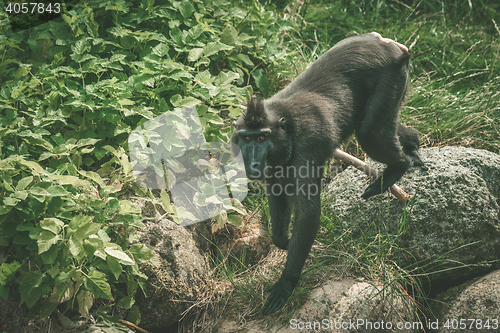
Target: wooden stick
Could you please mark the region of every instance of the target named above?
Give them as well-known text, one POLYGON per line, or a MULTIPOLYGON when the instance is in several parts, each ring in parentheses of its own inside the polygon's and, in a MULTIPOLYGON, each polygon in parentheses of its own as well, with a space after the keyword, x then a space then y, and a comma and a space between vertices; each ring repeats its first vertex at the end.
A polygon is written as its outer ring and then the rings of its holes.
MULTIPOLYGON (((370 177, 376 177, 379 175, 379 171, 368 165, 362 161, 336 148, 336 150, 332 156, 347 163, 354 166, 354 167, 363 172, 370 177)), ((395 184, 390 187, 391 193, 401 202, 404 204, 413 196, 407 194, 398 186, 395 184)))

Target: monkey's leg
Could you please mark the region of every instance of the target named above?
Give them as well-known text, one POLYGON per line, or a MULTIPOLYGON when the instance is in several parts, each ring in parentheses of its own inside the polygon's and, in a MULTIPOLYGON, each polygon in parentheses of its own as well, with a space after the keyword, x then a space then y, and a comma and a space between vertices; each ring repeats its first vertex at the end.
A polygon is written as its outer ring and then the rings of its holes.
POLYGON ((269 195, 269 205, 270 215, 272 234, 272 238, 274 243, 278 248, 286 250, 289 244, 288 231, 291 215, 291 206, 287 202, 287 198, 285 193, 281 193, 279 196, 275 195, 271 192, 269 195))
POLYGON ((293 231, 289 246, 287 260, 281 277, 272 287, 268 289, 271 293, 263 309, 264 314, 268 314, 276 311, 280 309, 291 295, 300 277, 301 271, 315 238, 319 226, 320 210, 320 198, 318 194, 309 198, 306 196, 297 196, 293 198, 294 204, 295 219, 293 231))
POLYGON ((381 176, 377 177, 367 188, 361 197, 365 199, 384 192, 397 181, 402 177, 411 164, 410 160, 405 154, 400 146, 395 134, 395 122, 394 124, 394 132, 389 126, 391 125, 385 125, 387 128, 376 134, 372 132, 371 135, 362 135, 358 134, 358 140, 365 151, 371 158, 387 165, 381 176))
POLYGON ((359 142, 365 152, 373 159, 387 165, 382 174, 369 185, 361 197, 365 199, 384 192, 397 181, 402 177, 411 164, 410 160, 403 151, 396 134, 398 124, 396 120, 402 96, 403 96, 406 77, 400 76, 400 84, 394 83, 389 85, 383 84, 379 84, 374 94, 369 97, 365 109, 365 115, 361 123, 356 130, 356 134, 359 142))

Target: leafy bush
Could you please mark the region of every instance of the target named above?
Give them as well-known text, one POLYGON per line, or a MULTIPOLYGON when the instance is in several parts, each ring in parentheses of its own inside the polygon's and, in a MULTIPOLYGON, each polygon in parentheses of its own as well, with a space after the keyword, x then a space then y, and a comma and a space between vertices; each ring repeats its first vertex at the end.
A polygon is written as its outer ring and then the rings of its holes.
MULTIPOLYGON (((160 114, 177 107, 196 105, 207 142, 228 141, 231 130, 230 122, 242 112, 238 107, 252 92, 251 81, 266 95, 270 86, 263 73, 284 56, 280 49, 280 32, 289 29, 290 23, 278 22, 272 11, 267 11, 256 1, 240 4, 222 0, 210 1, 168 1, 156 6, 153 1, 91 1, 79 3, 57 20, 14 34, 10 32, 6 16, 0 17, 0 135, 0 245, 7 256, 0 267, 0 295, 5 299, 12 294, 28 306, 32 315, 47 317, 62 303, 86 317, 97 299, 113 301, 116 306, 126 309, 134 309, 132 321, 139 322, 133 303, 138 290, 144 293, 146 276, 140 272, 140 264, 153 259, 151 248, 133 243, 136 228, 143 226, 140 211, 129 201, 119 199, 119 195, 134 185, 127 153, 127 138, 133 129, 160 114)), ((98 314, 102 315, 112 307, 106 305, 98 314)), ((147 192, 135 187, 142 195, 147 192)))

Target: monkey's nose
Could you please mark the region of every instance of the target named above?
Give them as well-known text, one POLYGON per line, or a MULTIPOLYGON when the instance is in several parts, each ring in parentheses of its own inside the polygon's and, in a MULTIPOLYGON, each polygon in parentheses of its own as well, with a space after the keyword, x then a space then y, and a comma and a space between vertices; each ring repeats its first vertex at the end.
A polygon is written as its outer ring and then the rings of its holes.
POLYGON ((247 177, 253 180, 261 180, 263 175, 259 167, 261 163, 257 162, 251 162, 248 166, 247 170, 246 171, 247 177))

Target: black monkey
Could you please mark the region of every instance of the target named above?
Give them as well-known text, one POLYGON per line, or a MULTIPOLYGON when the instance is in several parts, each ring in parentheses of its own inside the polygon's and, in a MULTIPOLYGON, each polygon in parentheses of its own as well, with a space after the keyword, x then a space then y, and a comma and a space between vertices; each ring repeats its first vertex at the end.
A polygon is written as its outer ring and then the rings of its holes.
POLYGON ((385 191, 404 175, 412 160, 415 165, 425 166, 417 154, 419 143, 417 132, 401 125, 397 120, 399 109, 407 87, 410 53, 405 46, 383 37, 375 32, 344 39, 329 50, 284 89, 268 100, 250 100, 245 113, 234 124, 235 130, 232 138, 234 154, 242 151, 247 177, 253 180, 263 180, 268 195, 273 241, 280 249, 288 249, 288 256, 281 278, 269 289, 271 293, 264 307, 265 314, 277 311, 292 294, 319 227, 321 170, 336 148, 355 131, 358 141, 366 153, 373 159, 387 164, 383 174, 369 185, 362 197, 367 198, 385 191), (292 208, 295 216, 295 222, 292 238, 287 237, 292 208))

